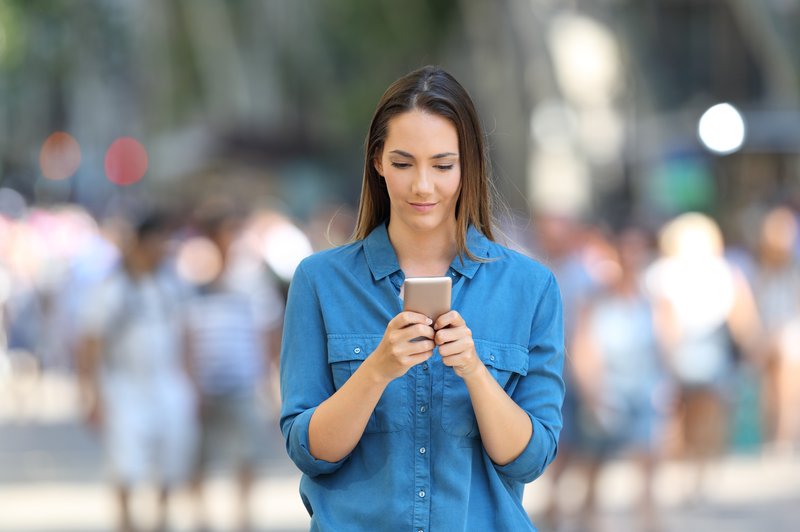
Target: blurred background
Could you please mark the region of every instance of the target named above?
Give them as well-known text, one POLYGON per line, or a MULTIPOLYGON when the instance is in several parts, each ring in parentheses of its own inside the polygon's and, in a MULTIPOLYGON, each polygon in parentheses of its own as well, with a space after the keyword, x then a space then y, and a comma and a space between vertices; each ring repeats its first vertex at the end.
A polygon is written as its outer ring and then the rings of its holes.
MULTIPOLYGON (((258 336, 259 364, 242 355, 242 385, 257 398, 258 429, 240 437, 256 443, 248 505, 251 525, 256 530, 307 530, 308 520, 297 493, 299 476, 286 456, 277 425, 276 358, 282 306, 296 263, 311 252, 346 242, 353 228, 363 168, 363 142, 376 103, 389 83, 414 68, 434 63, 450 71, 470 92, 482 117, 492 157, 494 183, 506 206, 496 213, 508 245, 532 255, 555 270, 564 295, 568 344, 565 425, 558 462, 526 491, 525 506, 542 530, 751 530, 758 525, 793 531, 800 516, 800 217, 800 0, 521 0, 483 1, 256 0, 0 0, 0 377, 0 531, 113 530, 122 525, 107 457, 112 446, 95 411, 103 366, 95 356, 151 314, 104 287, 108 279, 136 271, 170 285, 167 314, 195 354, 178 348, 197 401, 217 396, 202 383, 228 379, 214 355, 214 323, 247 323, 247 342, 258 336), (247 316, 223 313, 210 324, 190 318, 222 292, 257 310, 247 316)), ((223 460, 210 462, 202 514, 188 488, 178 487, 165 515, 168 529, 242 529, 235 470, 223 460)), ((158 481, 132 495, 132 522, 145 528, 159 525, 158 481)), ((153 362, 147 372, 182 372, 184 365, 153 362)))

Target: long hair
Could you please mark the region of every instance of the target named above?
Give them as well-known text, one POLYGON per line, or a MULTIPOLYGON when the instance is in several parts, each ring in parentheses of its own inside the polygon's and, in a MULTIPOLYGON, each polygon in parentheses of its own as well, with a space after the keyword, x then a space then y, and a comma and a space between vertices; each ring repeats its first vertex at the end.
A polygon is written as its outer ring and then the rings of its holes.
POLYGON ((385 183, 375 167, 375 161, 380 158, 388 132, 388 124, 393 117, 416 109, 445 118, 453 124, 458 134, 461 177, 461 186, 456 205, 456 242, 458 254, 474 260, 482 260, 474 255, 466 246, 466 236, 470 223, 489 239, 494 240, 491 218, 491 201, 488 156, 486 152, 483 133, 473 102, 466 91, 449 73, 435 66, 426 66, 404 76, 393 83, 382 96, 372 119, 365 143, 365 156, 363 177, 359 208, 353 240, 363 239, 378 225, 386 222, 390 216, 390 200, 385 183))

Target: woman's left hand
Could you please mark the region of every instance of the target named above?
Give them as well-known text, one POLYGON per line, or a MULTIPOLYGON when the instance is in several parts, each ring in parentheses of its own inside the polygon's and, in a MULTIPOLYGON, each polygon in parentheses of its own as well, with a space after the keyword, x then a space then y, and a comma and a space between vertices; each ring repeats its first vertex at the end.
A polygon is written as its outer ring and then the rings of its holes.
POLYGON ((439 317, 433 325, 435 332, 434 340, 437 345, 444 364, 453 368, 457 375, 463 379, 473 374, 484 366, 475 349, 471 331, 460 314, 456 310, 452 310, 439 317))

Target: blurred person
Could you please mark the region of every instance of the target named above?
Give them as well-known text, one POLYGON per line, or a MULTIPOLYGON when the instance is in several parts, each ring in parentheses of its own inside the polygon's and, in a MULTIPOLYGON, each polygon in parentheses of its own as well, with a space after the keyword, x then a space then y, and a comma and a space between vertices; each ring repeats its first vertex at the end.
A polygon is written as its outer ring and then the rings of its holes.
POLYGON ((535 217, 533 227, 535 239, 534 243, 535 255, 540 257, 552 270, 560 286, 564 308, 564 326, 566 342, 566 355, 564 369, 564 378, 566 389, 562 410, 563 426, 559 441, 559 454, 546 474, 552 486, 543 516, 547 524, 554 526, 560 519, 559 486, 564 473, 575 465, 584 439, 578 413, 580 401, 575 380, 571 341, 574 337, 579 311, 597 287, 597 279, 593 276, 585 256, 585 230, 574 217, 563 214, 540 212, 535 217))
POLYGON ((278 353, 284 300, 270 282, 264 261, 259 257, 256 265, 237 252, 237 242, 245 218, 232 206, 222 201, 204 206, 196 219, 202 235, 212 243, 206 263, 215 265, 215 271, 209 271, 210 278, 187 303, 185 311, 186 358, 200 409, 200 447, 193 477, 200 527, 204 529, 208 525, 203 498, 203 485, 213 459, 225 454, 236 470, 239 494, 239 530, 250 530, 249 502, 260 450, 265 445, 262 436, 266 423, 258 401, 260 387, 269 383, 267 373, 278 353))
POLYGON ((761 224, 759 244, 757 252, 757 269, 753 282, 753 290, 763 328, 763 335, 759 348, 760 360, 764 364, 763 393, 767 439, 776 451, 794 451, 800 440, 800 353, 800 264, 792 254, 798 235, 797 219, 791 209, 780 207, 768 211, 761 224))
POLYGON ((41 232, 31 224, 30 215, 20 219, 7 221, 3 235, 2 248, 9 286, 5 299, 5 309, 6 365, 9 377, 11 405, 16 419, 23 420, 33 417, 41 405, 41 378, 46 359, 43 347, 46 340, 47 303, 50 299, 49 286, 45 281, 43 271, 49 257, 41 232))
POLYGON ((678 387, 677 419, 682 443, 682 453, 695 464, 694 496, 696 501, 702 498, 706 471, 709 461, 724 452, 727 440, 730 396, 736 362, 734 348, 751 357, 758 330, 758 321, 751 289, 742 274, 723 258, 724 247, 722 234, 717 224, 708 216, 697 213, 688 213, 677 217, 662 228, 659 240, 662 255, 648 272, 648 286, 656 300, 656 320, 658 333, 665 350, 666 364, 678 387))
POLYGON ((188 480, 195 442, 195 409, 190 382, 181 358, 179 312, 184 291, 173 276, 163 268, 167 243, 172 223, 163 215, 156 213, 143 217, 123 241, 122 258, 119 264, 89 297, 83 318, 79 374, 89 424, 102 430, 119 509, 119 529, 125 531, 138 529, 131 508, 132 491, 152 474, 159 490, 156 524, 158 530, 166 528, 169 495, 188 480))
POLYGON ((643 493, 639 504, 640 530, 649 530, 656 525, 653 483, 666 416, 665 408, 666 382, 656 330, 652 305, 645 293, 641 275, 651 256, 647 234, 638 229, 628 228, 617 234, 614 244, 614 256, 603 263, 605 283, 585 302, 577 321, 572 349, 575 380, 580 398, 577 412, 581 425, 582 443, 576 451, 588 477, 588 491, 583 505, 582 518, 591 528, 596 525, 596 502, 598 478, 604 464, 622 452, 632 453, 643 477, 643 493))
POLYGON ((61 206, 57 211, 60 224, 50 237, 51 247, 57 246, 63 263, 58 279, 54 284, 49 316, 46 326, 48 336, 44 349, 48 352, 51 365, 72 372, 77 354, 80 331, 81 311, 84 307, 93 287, 109 275, 112 270, 119 262, 119 252, 117 247, 101 234, 100 228, 97 223, 85 209, 77 206, 61 206))
POLYGON ((536 262, 494 242, 489 193, 491 187, 483 135, 473 103, 462 86, 444 70, 429 66, 412 72, 393 83, 382 96, 372 120, 366 142, 361 203, 353 242, 310 256, 299 265, 290 286, 281 355, 282 429, 290 457, 303 473, 299 493, 311 517, 311 530, 383 531, 408 530, 535 530, 522 505, 523 486, 540 476, 556 454, 563 394, 563 327, 559 289, 551 272, 536 262), (402 309, 401 288, 406 277, 449 276, 453 284, 452 310, 434 318, 402 309))

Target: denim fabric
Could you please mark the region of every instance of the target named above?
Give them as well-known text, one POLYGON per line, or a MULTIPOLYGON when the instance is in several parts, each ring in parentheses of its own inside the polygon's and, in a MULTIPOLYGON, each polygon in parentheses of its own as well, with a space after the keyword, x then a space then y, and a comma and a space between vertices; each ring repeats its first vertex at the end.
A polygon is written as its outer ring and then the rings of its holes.
POLYGON ((535 530, 521 503, 524 484, 537 478, 555 457, 562 420, 560 410, 564 394, 562 374, 564 352, 562 302, 553 273, 531 259, 491 241, 471 226, 466 243, 471 252, 490 261, 482 262, 456 257, 447 272, 453 279, 452 304, 470 327, 478 354, 496 380, 532 420, 533 437, 519 457, 502 467, 492 462, 483 447, 468 391, 460 377, 443 364, 437 350, 428 362, 417 365, 388 385, 369 421, 360 442, 348 456, 335 463, 316 459, 309 453, 308 426, 316 407, 338 390, 381 341, 387 322, 403 309, 399 293, 404 277, 384 225, 379 225, 366 239, 313 255, 300 263, 290 287, 281 356, 282 431, 289 455, 303 474, 300 495, 311 516, 311 529, 325 531, 512 531, 535 530))

